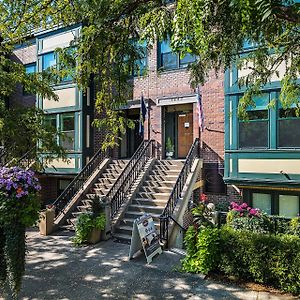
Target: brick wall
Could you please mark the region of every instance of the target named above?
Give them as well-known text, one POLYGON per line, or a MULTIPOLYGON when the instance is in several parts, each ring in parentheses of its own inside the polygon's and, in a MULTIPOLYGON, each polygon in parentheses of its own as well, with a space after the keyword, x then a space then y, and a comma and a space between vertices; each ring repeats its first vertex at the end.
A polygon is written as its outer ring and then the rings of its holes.
POLYGON ((52 203, 56 200, 57 196, 58 188, 58 179, 54 177, 42 176, 40 176, 39 180, 42 188, 40 194, 43 205, 51 204, 52 203))
MULTIPOLYGON (((36 61, 37 51, 36 44, 25 47, 23 47, 14 51, 14 55, 12 57, 13 60, 20 63, 25 65, 26 64, 35 63, 36 61)), ((36 97, 35 95, 24 95, 23 92, 23 88, 20 84, 16 86, 16 88, 15 93, 11 96, 10 101, 10 106, 20 106, 20 105, 28 107, 33 106, 35 105, 36 97)))

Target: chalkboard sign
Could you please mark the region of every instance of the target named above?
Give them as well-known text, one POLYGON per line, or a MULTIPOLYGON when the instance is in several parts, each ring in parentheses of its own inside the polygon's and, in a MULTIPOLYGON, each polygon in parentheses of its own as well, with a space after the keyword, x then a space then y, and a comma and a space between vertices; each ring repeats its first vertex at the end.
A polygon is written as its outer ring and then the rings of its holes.
POLYGON ((224 168, 217 163, 204 163, 203 169, 204 185, 204 192, 206 193, 221 194, 225 194, 226 192, 226 186, 223 180, 224 170, 224 168))

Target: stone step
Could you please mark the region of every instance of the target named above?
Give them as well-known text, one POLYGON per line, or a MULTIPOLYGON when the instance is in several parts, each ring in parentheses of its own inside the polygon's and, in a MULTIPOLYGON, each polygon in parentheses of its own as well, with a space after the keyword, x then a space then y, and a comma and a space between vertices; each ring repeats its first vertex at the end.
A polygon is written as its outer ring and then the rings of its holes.
POLYGON ((167 203, 167 200, 154 199, 136 198, 132 200, 132 204, 137 205, 143 205, 148 206, 146 205, 153 206, 165 207, 167 203))
POLYGON ((149 175, 146 177, 146 181, 151 181, 155 182, 156 181, 162 181, 160 182, 168 181, 166 182, 172 181, 176 182, 176 181, 178 177, 179 176, 171 175, 149 175))
POLYGON ((133 226, 130 226, 122 225, 118 227, 117 226, 115 233, 120 234, 125 234, 131 236, 132 234, 132 232, 133 226))
POLYGON ((167 171, 174 172, 178 172, 178 173, 180 172, 182 168, 181 166, 173 165, 168 166, 164 165, 155 165, 151 168, 154 170, 164 171, 169 172, 167 171))
POLYGON ((151 186, 153 187, 146 186, 142 186, 139 190, 139 192, 154 193, 168 193, 170 194, 173 189, 172 187, 162 187, 156 186, 158 187, 151 186))
POLYGON ((171 181, 158 181, 150 180, 152 181, 148 180, 150 181, 146 181, 143 183, 143 187, 166 187, 174 189, 173 188, 176 182, 175 180, 171 181))
POLYGON ((137 198, 150 199, 167 200, 169 199, 170 193, 158 193, 142 192, 138 192, 136 196, 137 198))
POLYGON ((111 183, 106 183, 108 184, 102 183, 95 183, 94 186, 94 188, 99 189, 101 189, 110 190, 110 188, 114 185, 111 183))
POLYGON ((82 204, 77 206, 77 211, 82 212, 84 212, 91 211, 91 205, 87 205, 83 203, 82 204))
POLYGON ((182 167, 184 165, 185 161, 186 160, 159 160, 155 162, 155 165, 171 166, 180 166, 182 167))
MULTIPOLYGON (((135 219, 131 218, 125 218, 120 222, 120 226, 127 226, 132 227, 135 219)), ((153 220, 156 227, 159 228, 160 226, 160 221, 159 223, 158 219, 154 219, 156 220, 153 220)))
POLYGON ((109 184, 113 185, 117 180, 117 178, 101 178, 101 176, 98 180, 98 183, 101 184, 109 184))
POLYGON ((149 175, 160 176, 164 177, 166 176, 170 177, 171 176, 178 177, 178 176, 180 172, 174 171, 165 171, 155 170, 151 170, 150 172, 149 170, 149 175))
MULTIPOLYGON (((146 212, 136 211, 126 211, 125 215, 124 216, 125 219, 136 219, 142 216, 146 212)), ((152 216, 154 221, 159 221, 159 219, 160 213, 156 214, 158 213, 151 213, 150 215, 152 216)))
POLYGON ((132 204, 128 206, 128 211, 141 212, 148 213, 153 214, 151 213, 157 214, 161 214, 165 206, 159 206, 141 205, 132 204))
POLYGON ((113 237, 118 241, 124 242, 128 244, 130 244, 131 239, 131 235, 116 233, 112 235, 114 236, 113 237))

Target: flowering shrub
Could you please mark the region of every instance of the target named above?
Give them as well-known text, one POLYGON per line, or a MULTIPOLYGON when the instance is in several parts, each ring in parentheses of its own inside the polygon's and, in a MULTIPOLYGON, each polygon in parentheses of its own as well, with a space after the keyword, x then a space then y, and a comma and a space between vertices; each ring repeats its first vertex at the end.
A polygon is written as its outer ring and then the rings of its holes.
POLYGON ((270 231, 271 225, 270 220, 267 215, 256 208, 251 207, 246 203, 239 204, 235 202, 230 202, 230 210, 227 215, 227 222, 233 229, 240 230, 245 229, 243 230, 248 230, 261 233, 266 233, 270 231))
POLYGON ((6 168, 0 168, 0 226, 6 225, 16 221, 20 222, 23 226, 33 226, 38 219, 39 215, 40 203, 37 197, 37 193, 41 188, 37 178, 34 176, 34 172, 30 170, 25 170, 18 167, 6 168))
POLYGON ((34 225, 37 221, 39 217, 40 203, 37 193, 41 188, 37 178, 34 176, 34 172, 30 170, 25 170, 18 167, 6 168, 0 168, 0 258, 0 285, 9 287, 8 293, 12 299, 17 299, 21 284, 25 268, 25 254, 26 246, 25 233, 26 227, 34 225))

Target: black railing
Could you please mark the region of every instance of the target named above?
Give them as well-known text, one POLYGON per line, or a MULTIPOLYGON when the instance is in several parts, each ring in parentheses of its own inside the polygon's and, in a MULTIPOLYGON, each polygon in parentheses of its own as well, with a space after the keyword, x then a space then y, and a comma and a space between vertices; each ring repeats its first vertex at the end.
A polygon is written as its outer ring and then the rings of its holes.
POLYGON ((71 182, 57 199, 51 204, 55 207, 56 215, 56 219, 62 212, 64 215, 64 210, 66 206, 70 203, 74 196, 83 188, 85 183, 91 176, 99 166, 105 158, 109 157, 108 152, 102 151, 100 148, 87 164, 71 182))
POLYGON ((150 158, 155 158, 157 154, 157 146, 154 140, 148 141, 143 141, 126 166, 112 187, 109 192, 106 196, 108 200, 111 204, 111 218, 115 217, 126 198, 126 195, 132 185, 136 180, 150 158))
POLYGON ((163 212, 160 217, 160 237, 161 241, 166 241, 168 244, 168 230, 170 218, 173 218, 173 213, 176 206, 179 200, 188 176, 191 171, 192 166, 195 160, 195 159, 199 158, 200 151, 199 147, 200 147, 199 139, 196 139, 190 149, 183 167, 179 175, 163 212))

